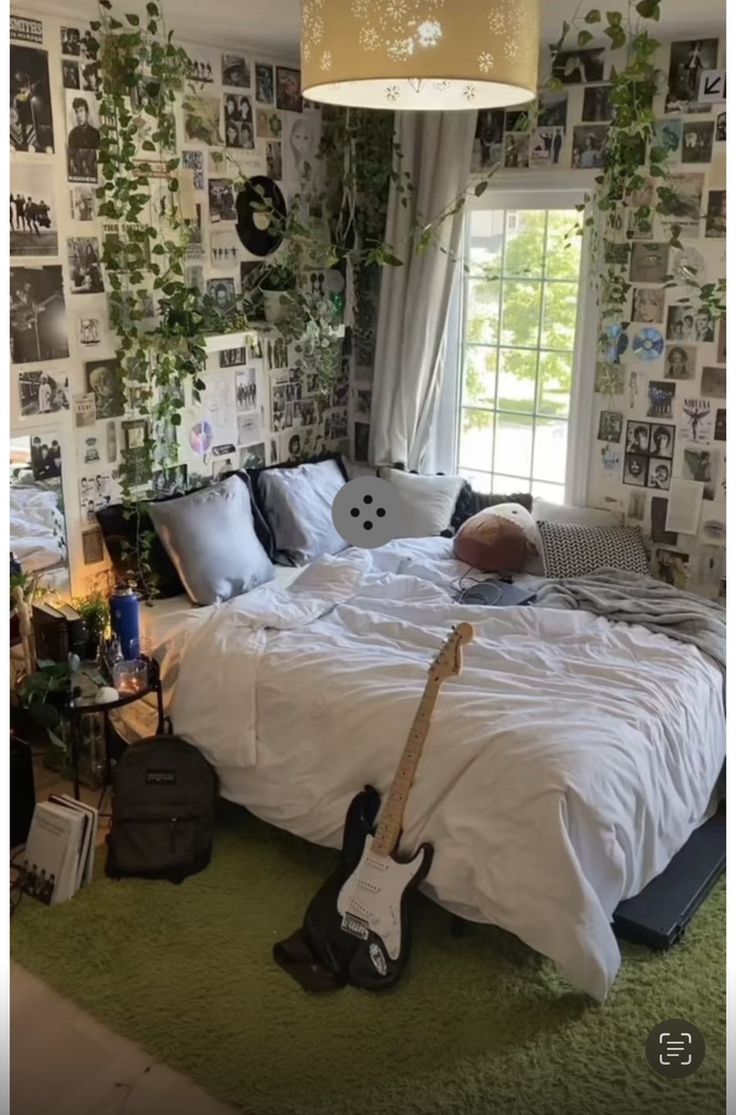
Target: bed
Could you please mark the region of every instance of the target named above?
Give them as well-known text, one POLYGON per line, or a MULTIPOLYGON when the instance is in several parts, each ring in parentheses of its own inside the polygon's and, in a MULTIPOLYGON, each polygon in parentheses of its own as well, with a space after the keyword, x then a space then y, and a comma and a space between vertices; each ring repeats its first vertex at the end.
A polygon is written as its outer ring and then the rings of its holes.
POLYGON ((473 622, 477 637, 466 650, 464 672, 442 689, 405 817, 403 845, 408 851, 429 840, 436 852, 423 890, 444 907, 467 919, 499 925, 555 961, 569 982, 602 1002, 612 986, 621 960, 610 919, 620 900, 635 895, 658 874, 714 808, 714 788, 726 753, 721 671, 699 650, 638 626, 611 622, 586 612, 539 607, 489 608, 460 606, 450 596, 468 569, 453 560, 451 541, 437 538, 399 541, 373 551, 353 550, 314 562, 301 571, 283 570, 276 581, 221 605, 195 609, 180 600, 156 605, 146 617, 146 638, 159 659, 175 729, 197 745, 218 770, 222 794, 267 821, 315 843, 339 847, 348 802, 367 782, 387 791, 425 682, 428 666, 454 622, 473 622))
POLYGON ((25 571, 31 573, 49 569, 64 564, 66 560, 65 527, 63 514, 59 507, 60 493, 58 489, 46 488, 37 482, 26 484, 10 484, 10 547, 25 571))

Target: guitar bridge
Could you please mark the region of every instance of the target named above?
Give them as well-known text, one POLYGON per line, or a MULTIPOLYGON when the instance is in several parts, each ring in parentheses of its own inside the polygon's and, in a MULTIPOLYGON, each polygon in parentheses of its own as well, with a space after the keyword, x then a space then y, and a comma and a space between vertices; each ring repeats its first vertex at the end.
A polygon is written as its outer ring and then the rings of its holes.
POLYGON ((345 913, 342 918, 341 927, 344 931, 363 940, 367 940, 369 933, 368 925, 365 921, 350 914, 345 913))

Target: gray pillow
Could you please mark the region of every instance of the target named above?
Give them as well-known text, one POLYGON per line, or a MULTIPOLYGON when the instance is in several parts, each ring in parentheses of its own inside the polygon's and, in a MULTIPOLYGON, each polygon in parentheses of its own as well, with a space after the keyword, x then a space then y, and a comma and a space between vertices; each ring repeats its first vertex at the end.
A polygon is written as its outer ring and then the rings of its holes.
POLYGON ((155 528, 175 567, 192 603, 204 605, 221 602, 246 592, 273 578, 273 566, 255 533, 248 485, 239 476, 234 476, 178 499, 154 502, 147 507, 155 528))
POLYGON ((274 468, 263 471, 258 478, 261 503, 274 537, 277 559, 297 565, 304 564, 324 554, 335 554, 345 549, 348 545, 335 529, 332 520, 332 504, 336 494, 345 483, 342 473, 334 459, 285 469, 274 468))
POLYGON ((551 578, 570 578, 584 576, 602 569, 612 569, 645 574, 649 572, 647 554, 638 528, 617 526, 590 526, 573 523, 541 521, 537 524, 541 541, 545 577, 551 578))

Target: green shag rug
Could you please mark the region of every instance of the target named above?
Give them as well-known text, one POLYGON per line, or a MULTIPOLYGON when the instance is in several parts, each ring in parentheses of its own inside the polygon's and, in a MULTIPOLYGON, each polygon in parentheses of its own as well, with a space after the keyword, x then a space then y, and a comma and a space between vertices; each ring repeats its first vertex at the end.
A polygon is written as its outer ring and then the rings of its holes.
POLYGON ((419 903, 411 964, 401 984, 380 995, 350 988, 322 995, 308 995, 272 961, 271 946, 298 927, 310 898, 335 861, 335 854, 309 845, 261 823, 237 808, 223 810, 211 866, 182 885, 136 880, 113 882, 101 875, 71 902, 51 910, 25 898, 12 921, 13 958, 105 1023, 143 1046, 152 1056, 189 1075, 212 1094, 252 1115, 495 1115, 721 1115, 725 1110, 725 880, 720 883, 694 920, 683 942, 666 955, 624 945, 624 964, 609 1000, 601 1007, 569 989, 551 964, 499 929, 472 925, 463 937, 451 937, 449 915, 424 899, 419 903), (688 1018, 706 1038, 706 1058, 699 1072, 682 1081, 664 1081, 647 1066, 643 1047, 651 1027, 669 1018, 688 1018))

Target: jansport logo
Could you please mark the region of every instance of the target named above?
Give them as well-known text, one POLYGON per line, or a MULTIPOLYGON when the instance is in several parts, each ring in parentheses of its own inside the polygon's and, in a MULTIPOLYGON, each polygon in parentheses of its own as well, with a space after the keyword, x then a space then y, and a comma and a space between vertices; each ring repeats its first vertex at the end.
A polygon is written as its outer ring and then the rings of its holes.
POLYGON ((146 784, 175 784, 177 780, 177 775, 175 770, 163 770, 153 769, 146 772, 146 784))

